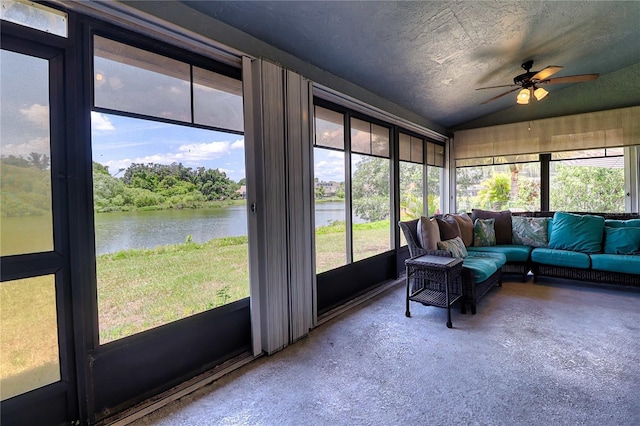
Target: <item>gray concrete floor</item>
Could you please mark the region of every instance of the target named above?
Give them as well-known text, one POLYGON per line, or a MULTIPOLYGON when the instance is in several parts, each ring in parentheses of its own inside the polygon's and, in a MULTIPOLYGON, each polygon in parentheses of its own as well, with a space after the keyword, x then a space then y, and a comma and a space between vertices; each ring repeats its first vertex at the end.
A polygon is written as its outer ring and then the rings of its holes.
POLYGON ((453 313, 453 329, 446 329, 446 310, 411 303, 412 318, 404 317, 404 286, 400 284, 370 301, 314 329, 308 337, 269 357, 264 357, 181 399, 137 421, 135 425, 508 425, 640 425, 640 291, 547 280, 536 284, 506 281, 503 287, 492 290, 478 307, 477 315, 453 313))

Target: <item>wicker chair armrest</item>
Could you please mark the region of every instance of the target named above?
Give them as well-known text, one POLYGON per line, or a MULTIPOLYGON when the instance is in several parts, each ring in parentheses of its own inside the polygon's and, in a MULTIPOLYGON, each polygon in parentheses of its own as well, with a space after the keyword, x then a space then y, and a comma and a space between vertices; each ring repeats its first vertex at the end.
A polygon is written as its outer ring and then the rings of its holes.
POLYGON ((453 257, 451 252, 447 250, 429 250, 420 248, 416 248, 416 253, 417 253, 415 257, 425 255, 429 255, 447 257, 453 257))

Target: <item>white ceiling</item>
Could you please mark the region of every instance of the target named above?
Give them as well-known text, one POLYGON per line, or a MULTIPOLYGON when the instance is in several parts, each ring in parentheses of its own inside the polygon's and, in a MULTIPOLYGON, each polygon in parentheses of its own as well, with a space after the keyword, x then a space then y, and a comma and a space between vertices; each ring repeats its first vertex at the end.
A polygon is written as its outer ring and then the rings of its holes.
POLYGON ((339 1, 235 1, 231 2, 183 1, 188 7, 232 26, 289 54, 357 85, 447 129, 470 127, 622 107, 640 104, 640 1, 633 0, 620 2, 608 1, 339 1), (478 87, 512 83, 513 77, 523 72, 521 65, 527 59, 535 60, 533 71, 549 65, 559 65, 565 68, 553 77, 599 72, 601 76, 597 81, 566 85, 546 85, 550 95, 542 101, 523 106, 515 105, 516 92, 486 105, 480 103, 508 89, 473 90, 478 87))

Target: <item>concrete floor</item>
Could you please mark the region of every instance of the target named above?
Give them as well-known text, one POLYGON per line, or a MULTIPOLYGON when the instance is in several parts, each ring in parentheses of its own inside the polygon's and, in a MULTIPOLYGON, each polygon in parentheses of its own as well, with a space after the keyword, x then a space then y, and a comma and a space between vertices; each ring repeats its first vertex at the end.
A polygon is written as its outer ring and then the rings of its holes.
POLYGON ((446 329, 446 310, 412 303, 412 318, 404 316, 404 288, 402 284, 313 330, 308 337, 270 357, 264 357, 181 399, 133 423, 137 425, 455 425, 640 425, 640 291, 635 289, 609 288, 563 281, 547 280, 535 284, 506 281, 503 287, 492 290, 479 306, 477 315, 461 315, 457 308, 453 315, 453 329, 446 329))

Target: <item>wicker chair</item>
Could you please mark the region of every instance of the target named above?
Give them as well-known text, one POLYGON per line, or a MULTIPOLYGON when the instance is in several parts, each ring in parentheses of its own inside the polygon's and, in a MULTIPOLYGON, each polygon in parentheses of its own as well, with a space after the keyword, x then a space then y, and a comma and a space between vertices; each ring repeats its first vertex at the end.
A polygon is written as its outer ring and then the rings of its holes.
MULTIPOLYGON (((471 308, 471 313, 475 315, 477 304, 481 299, 491 288, 502 285, 501 276, 502 271, 499 269, 484 281, 477 283, 475 282, 472 271, 463 265, 462 276, 462 281, 464 300, 461 306, 461 313, 466 313, 465 304, 469 304, 471 308)), ((407 242, 411 258, 427 254, 439 256, 452 257, 451 251, 442 250, 427 250, 420 247, 417 241, 417 229, 418 219, 414 220, 398 223, 404 234, 407 242)), ((416 280, 412 285, 415 290, 417 286, 431 285, 431 283, 420 282, 416 280)))

